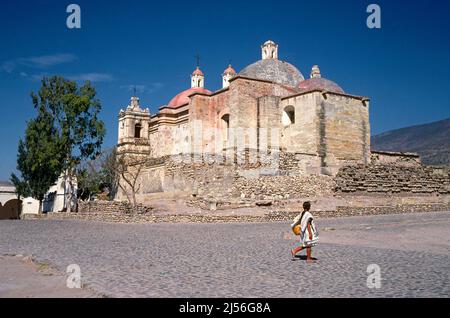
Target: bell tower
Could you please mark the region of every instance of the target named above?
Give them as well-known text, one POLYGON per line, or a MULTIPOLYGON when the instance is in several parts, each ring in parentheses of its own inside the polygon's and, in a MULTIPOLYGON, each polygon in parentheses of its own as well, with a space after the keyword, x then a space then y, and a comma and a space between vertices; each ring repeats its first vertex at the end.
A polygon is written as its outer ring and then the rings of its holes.
POLYGON ((223 84, 223 88, 225 88, 229 87, 229 82, 232 78, 236 76, 237 73, 236 72, 233 67, 232 67, 230 63, 228 67, 223 73, 222 76, 223 84))
POLYGON ((119 113, 118 142, 117 149, 119 154, 150 155, 149 127, 151 116, 148 108, 144 109, 140 108, 139 97, 132 96, 129 104, 125 110, 121 109, 119 113))
POLYGON ((203 73, 200 69, 198 65, 196 69, 191 75, 191 88, 204 88, 205 77, 203 73))

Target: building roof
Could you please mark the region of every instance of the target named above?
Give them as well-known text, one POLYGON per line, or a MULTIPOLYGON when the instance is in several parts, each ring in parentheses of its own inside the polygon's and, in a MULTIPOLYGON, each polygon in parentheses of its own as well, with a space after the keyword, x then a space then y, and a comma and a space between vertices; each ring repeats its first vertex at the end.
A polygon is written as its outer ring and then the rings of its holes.
POLYGON ((7 181, 1 181, 0 179, 0 186, 5 187, 14 187, 14 186, 11 182, 7 181))
POLYGON ((344 91, 339 85, 332 81, 325 78, 318 77, 316 78, 311 78, 303 81, 299 83, 298 88, 302 91, 319 90, 323 90, 331 92, 344 94, 345 92, 344 91))
POLYGON ((245 77, 247 77, 259 79, 266 80, 286 85, 293 87, 298 87, 299 83, 304 80, 304 78, 300 71, 296 67, 289 63, 276 59, 264 59, 256 62, 244 68, 239 74, 245 77))
POLYGON ((190 100, 189 96, 195 93, 211 94, 212 92, 204 88, 196 87, 192 88, 190 88, 178 94, 170 101, 166 107, 171 108, 176 108, 189 103, 191 101, 190 100))

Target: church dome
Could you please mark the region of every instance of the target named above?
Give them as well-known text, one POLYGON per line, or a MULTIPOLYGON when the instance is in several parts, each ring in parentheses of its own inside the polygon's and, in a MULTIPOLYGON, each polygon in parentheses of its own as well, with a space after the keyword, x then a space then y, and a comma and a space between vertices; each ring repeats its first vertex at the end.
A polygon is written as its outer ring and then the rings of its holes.
POLYGON ((296 67, 289 63, 276 59, 264 59, 256 62, 244 68, 239 74, 243 76, 253 78, 271 81, 293 87, 297 87, 304 78, 300 71, 296 67))
POLYGON ((332 81, 321 77, 320 69, 318 65, 314 65, 312 68, 310 78, 299 83, 298 88, 302 91, 319 90, 323 90, 331 92, 340 93, 344 94, 344 91, 339 85, 332 81))
POLYGON ((270 40, 264 43, 261 47, 261 51, 262 59, 244 68, 239 74, 240 75, 246 77, 270 81, 293 87, 297 87, 304 78, 300 71, 296 67, 291 64, 278 59, 278 46, 274 41, 270 40))
POLYGON ((200 87, 193 87, 191 88, 186 90, 182 92, 177 95, 171 100, 167 106, 167 107, 172 108, 177 108, 184 105, 189 103, 191 101, 190 100, 189 96, 195 93, 212 94, 212 92, 204 88, 200 87))
POLYGON ((311 78, 301 82, 298 86, 302 91, 319 90, 323 90, 331 92, 340 93, 345 93, 344 91, 339 85, 332 81, 325 78, 311 78))

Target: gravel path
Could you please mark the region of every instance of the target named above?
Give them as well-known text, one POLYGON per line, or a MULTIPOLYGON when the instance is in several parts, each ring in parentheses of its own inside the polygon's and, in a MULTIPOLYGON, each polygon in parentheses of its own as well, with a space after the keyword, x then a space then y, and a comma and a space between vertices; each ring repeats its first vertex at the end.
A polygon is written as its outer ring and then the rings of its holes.
POLYGON ((0 221, 0 254, 12 254, 33 255, 38 261, 48 263, 64 273, 69 264, 78 264, 81 268, 83 284, 102 294, 115 297, 450 297, 449 273, 450 269, 450 212, 435 213, 323 219, 316 222, 320 232, 320 244, 312 252, 319 262, 307 265, 304 260, 290 261, 289 249, 296 244, 287 223, 247 224, 116 224, 64 220, 60 221, 0 221), (381 268, 381 289, 371 289, 367 287, 367 266, 375 263, 381 268))

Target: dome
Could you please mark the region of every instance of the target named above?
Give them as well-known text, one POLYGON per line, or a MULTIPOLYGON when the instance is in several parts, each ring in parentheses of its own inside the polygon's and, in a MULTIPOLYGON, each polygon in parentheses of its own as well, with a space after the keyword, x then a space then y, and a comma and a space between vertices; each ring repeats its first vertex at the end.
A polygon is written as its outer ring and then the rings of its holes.
POLYGON ((266 41, 263 45, 264 46, 272 45, 275 46, 276 44, 274 41, 270 40, 266 41))
POLYGON ((332 81, 325 78, 311 78, 301 82, 298 86, 302 91, 319 90, 323 90, 331 92, 340 93, 344 94, 345 92, 344 91, 339 85, 332 81))
POLYGON ((235 75, 236 73, 236 72, 232 66, 231 67, 231 63, 228 67, 223 73, 225 76, 226 74, 235 75))
POLYGON ((200 67, 197 67, 192 74, 193 76, 197 75, 200 76, 204 76, 203 72, 198 68, 200 67))
POLYGON ((259 79, 271 81, 286 85, 293 87, 297 87, 304 78, 300 71, 296 67, 289 63, 276 59, 264 59, 256 62, 248 66, 241 71, 239 75, 246 77, 259 79))
POLYGON ((343 89, 338 85, 334 82, 325 78, 322 78, 319 66, 314 64, 311 71, 310 78, 306 80, 301 82, 298 87, 302 91, 319 90, 323 90, 331 92, 340 93, 345 93, 343 89))
POLYGON ((177 95, 171 100, 167 106, 167 107, 172 108, 176 108, 189 103, 191 101, 190 100, 189 96, 195 93, 211 94, 212 92, 204 88, 198 87, 193 87, 182 92, 177 95))

